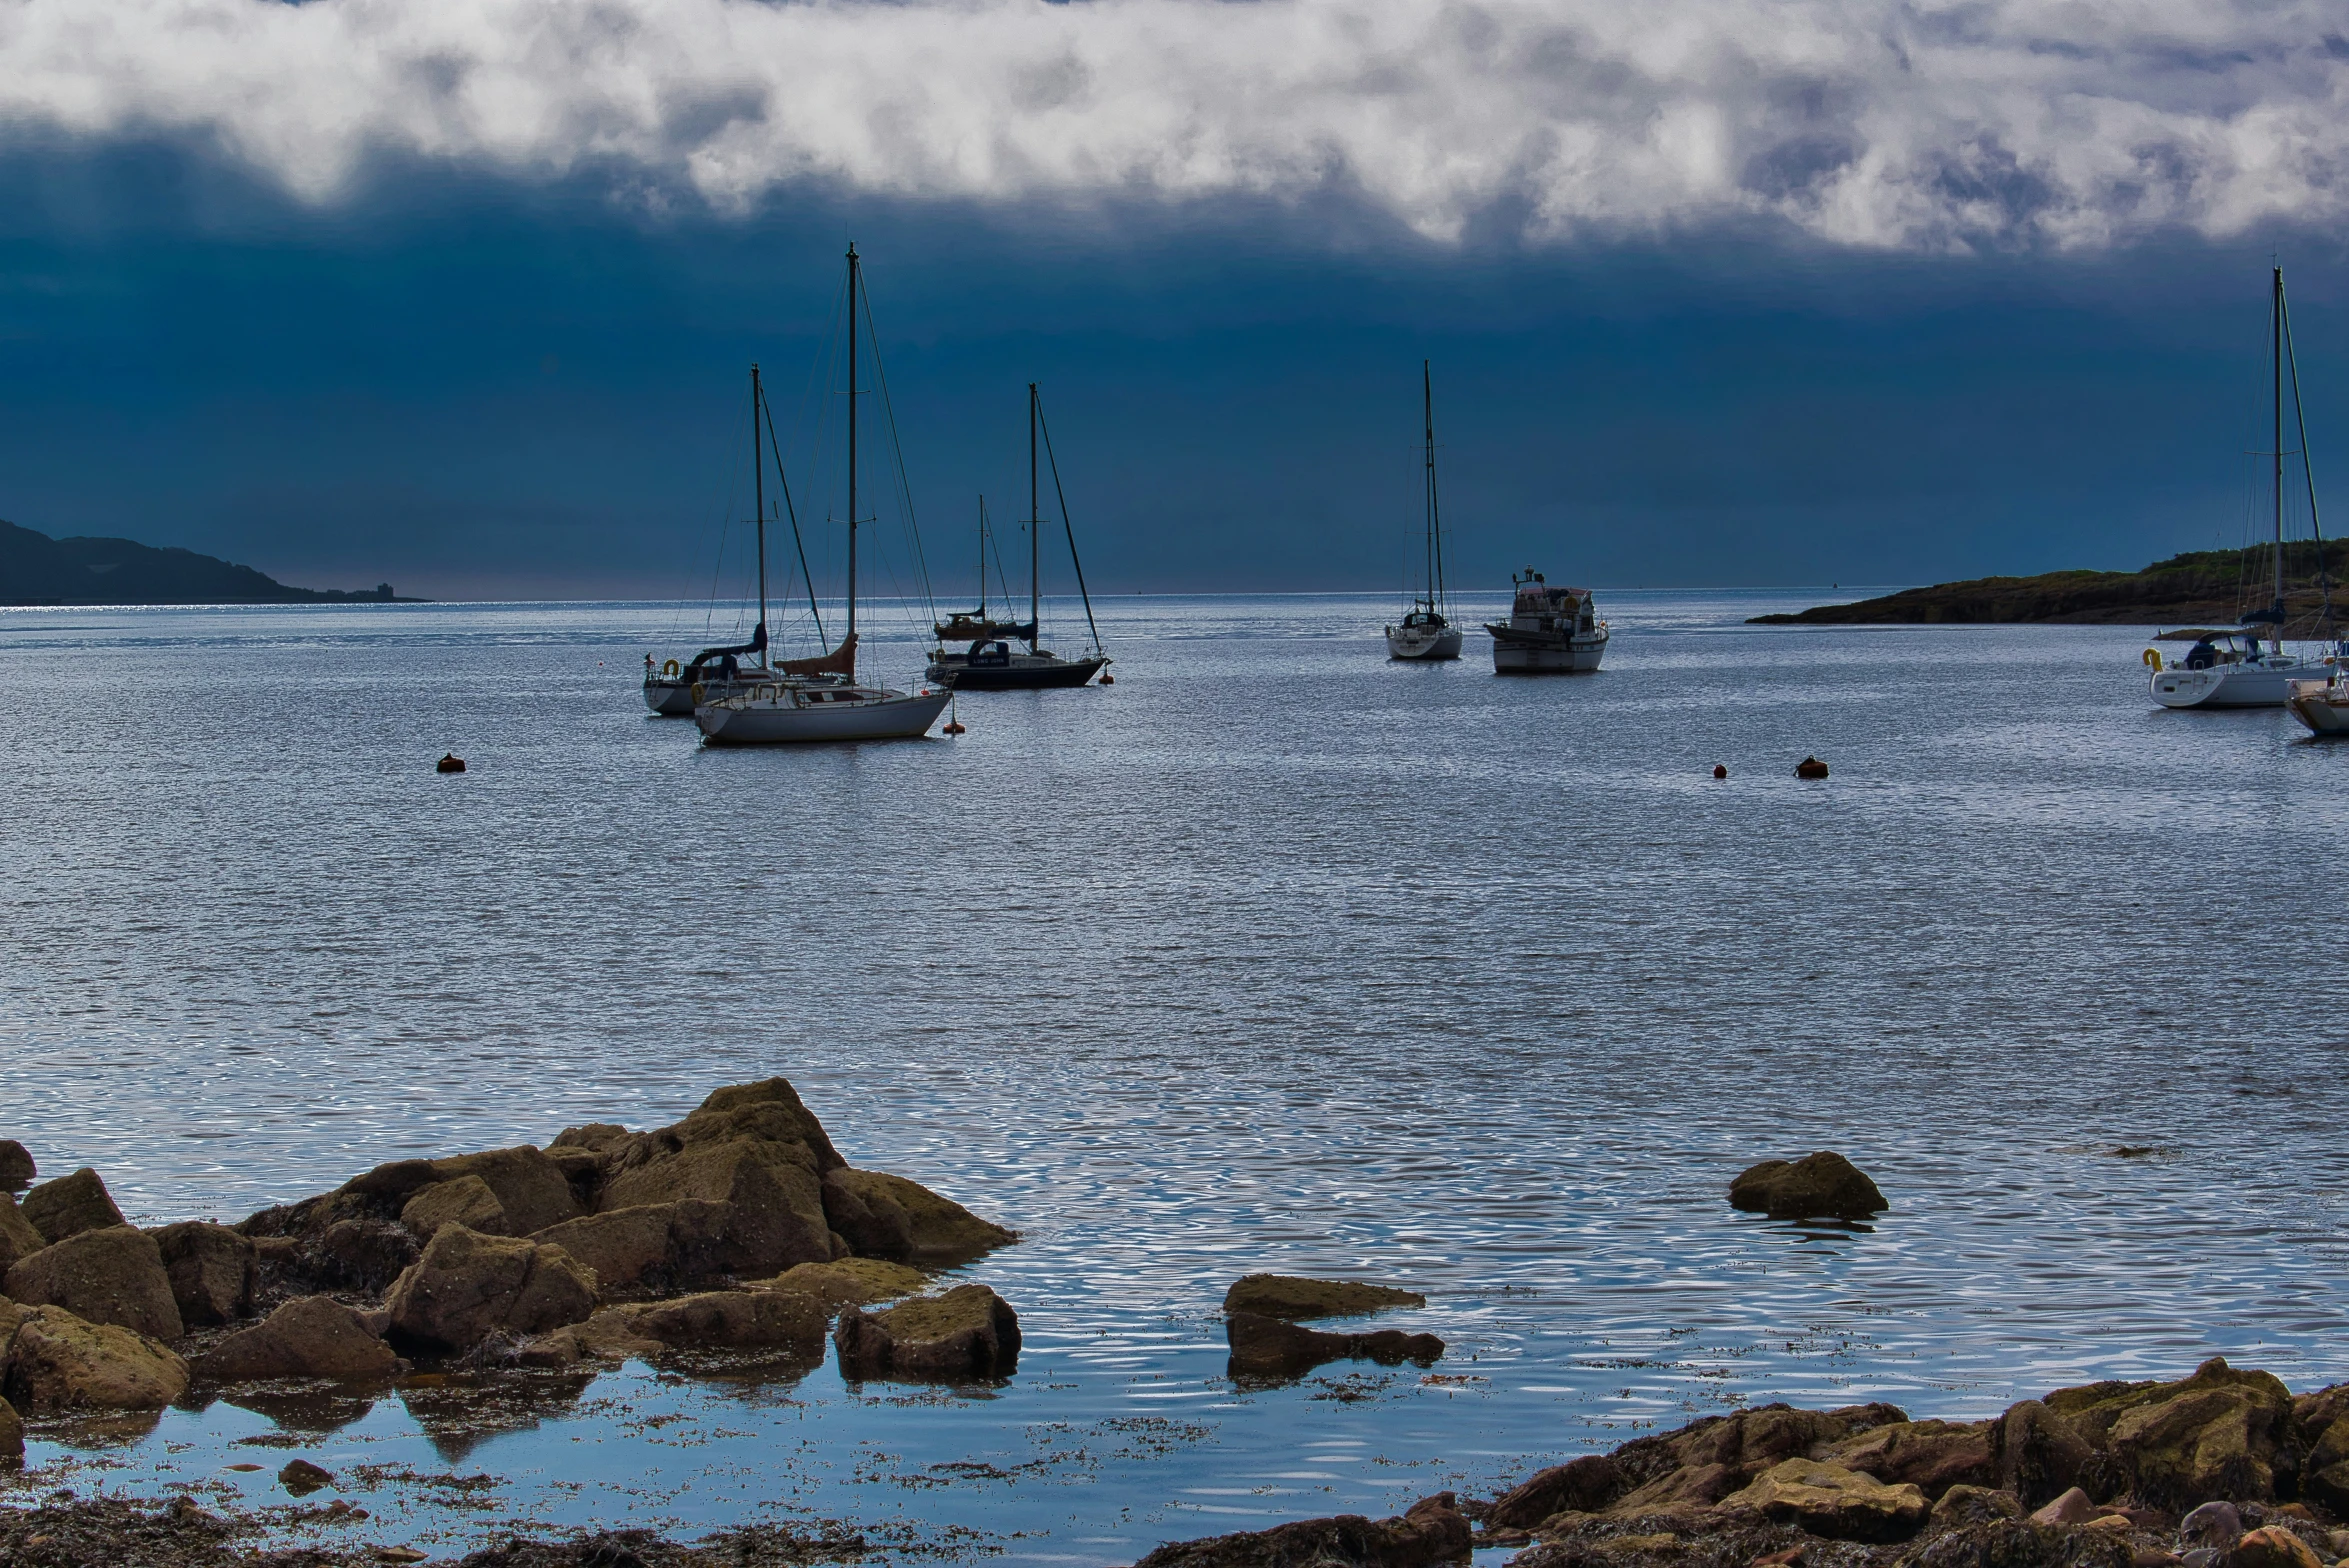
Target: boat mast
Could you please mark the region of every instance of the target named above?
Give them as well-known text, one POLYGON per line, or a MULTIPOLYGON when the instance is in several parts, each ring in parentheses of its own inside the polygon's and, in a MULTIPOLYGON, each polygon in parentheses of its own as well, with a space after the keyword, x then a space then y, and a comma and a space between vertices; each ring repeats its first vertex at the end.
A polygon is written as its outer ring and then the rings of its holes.
POLYGON ((982 494, 979 498, 979 530, 978 535, 979 557, 979 594, 978 617, 983 622, 986 618, 986 580, 987 520, 984 498, 982 494))
POLYGON ((2276 652, 2281 653, 2285 596, 2284 575, 2281 401, 2283 386, 2283 288, 2280 264, 2272 268, 2271 347, 2273 386, 2272 464, 2274 517, 2274 612, 2276 617, 2270 645, 2276 652))
POLYGON ((757 535, 758 616, 756 626, 760 643, 760 664, 767 663, 764 649, 767 608, 767 567, 764 538, 763 467, 764 456, 760 426, 761 401, 760 372, 755 361, 750 371, 753 436, 754 495, 757 535))
POLYGON ((1037 438, 1038 396, 1037 383, 1029 383, 1030 397, 1031 513, 1028 526, 1031 540, 1031 618, 1028 637, 1032 652, 1039 650, 1040 628, 1040 560, 1039 549, 1040 527, 1040 508, 1038 494, 1037 438))
POLYGON ((856 636, 857 484, 857 321, 861 286, 860 261, 853 241, 847 252, 849 275, 848 302, 848 528, 846 639, 852 645, 856 636))
POLYGON ((1432 375, 1429 361, 1423 359, 1423 408, 1425 435, 1426 508, 1427 518, 1427 564, 1429 592, 1428 607, 1431 613, 1437 612, 1441 593, 1442 577, 1438 501, 1432 421, 1432 375))

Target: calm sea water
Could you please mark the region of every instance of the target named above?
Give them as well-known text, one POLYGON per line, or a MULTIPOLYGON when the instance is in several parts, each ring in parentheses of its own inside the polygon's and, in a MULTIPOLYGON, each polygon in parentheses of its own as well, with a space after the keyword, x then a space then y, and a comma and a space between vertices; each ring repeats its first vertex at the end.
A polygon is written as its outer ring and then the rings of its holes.
POLYGON ((1504 1484, 1540 1463, 1739 1402, 1888 1400, 1959 1416, 2088 1376, 2175 1374, 2216 1351, 2309 1385, 2349 1377, 2337 920, 2349 839, 2349 750, 2302 743, 2282 713, 2168 714, 2144 699, 2138 630, 1746 628, 1791 596, 1618 594, 1606 672, 1590 679, 1496 680, 1479 637, 1456 667, 1390 666, 1377 643, 1382 599, 1140 597, 1108 606, 1114 688, 968 698, 960 740, 809 751, 711 751, 639 706, 640 656, 698 646, 703 612, 658 604, 0 612, 0 712, 10 778, 0 836, 0 1124, 54 1172, 94 1163, 137 1220, 236 1216, 391 1158, 545 1140, 569 1122, 672 1120, 717 1084, 787 1074, 854 1163, 912 1174, 1027 1235, 971 1269, 1018 1306, 1029 1341, 1017 1379, 987 1397, 843 1385, 830 1366, 770 1384, 675 1381, 636 1366, 552 1397, 514 1432, 456 1432, 421 1392, 321 1419, 212 1404, 92 1450, 37 1440, 29 1491, 203 1484, 272 1497, 262 1444, 298 1443, 377 1513, 362 1532, 452 1550, 525 1521, 706 1527, 765 1517, 907 1527, 1001 1561, 1120 1563, 1160 1540, 1504 1484), (1386 1320, 1451 1342, 1439 1375, 1338 1365, 1285 1390, 1226 1382, 1216 1302, 1231 1277, 1263 1267, 1409 1283, 1431 1306, 1386 1320), (1877 1176, 1894 1208, 1864 1232, 1782 1225, 1727 1210, 1724 1183, 1749 1161, 1840 1148, 1877 1176), (412 1480, 453 1470, 500 1478, 477 1495, 412 1480), (1790 777, 1811 751, 1835 768, 1825 785, 1790 777))

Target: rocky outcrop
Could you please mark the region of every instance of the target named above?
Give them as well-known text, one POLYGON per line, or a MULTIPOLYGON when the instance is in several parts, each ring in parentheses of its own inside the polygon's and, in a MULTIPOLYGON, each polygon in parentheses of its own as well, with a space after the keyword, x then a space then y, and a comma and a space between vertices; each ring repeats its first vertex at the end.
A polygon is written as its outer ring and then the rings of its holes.
POLYGON ((0 1192, 13 1194, 24 1189, 31 1184, 37 1174, 37 1169, 34 1159, 22 1143, 12 1139, 0 1139, 0 1192))
POLYGON ((21 1258, 47 1247, 48 1242, 23 1215, 13 1198, 5 1193, 0 1193, 0 1277, 21 1258))
POLYGON ((443 1225, 461 1225, 480 1234, 512 1234, 504 1206, 481 1176, 469 1173, 457 1178, 435 1182, 417 1190, 402 1206, 398 1220, 420 1241, 427 1242, 443 1225))
POLYGON ((723 1220, 715 1203, 663 1204, 630 1206, 576 1218, 532 1234, 533 1241, 562 1248, 595 1273, 602 1291, 668 1283, 681 1276, 680 1255, 690 1257, 701 1250, 695 1239, 704 1237, 713 1252, 723 1220))
POLYGON ((832 1230, 824 1214, 822 1176, 845 1163, 786 1081, 774 1079, 715 1092, 691 1115, 673 1126, 612 1143, 602 1151, 607 1174, 599 1193, 598 1210, 699 1201, 721 1205, 699 1246, 679 1249, 675 1264, 687 1278, 769 1275, 799 1263, 829 1261, 852 1250, 832 1230))
POLYGON ((0 1468, 21 1464, 25 1454, 25 1439, 22 1419, 13 1407, 4 1398, 0 1398, 0 1468))
POLYGON ((911 1301, 873 1314, 852 1307, 841 1314, 834 1334, 842 1375, 850 1379, 983 1379, 1007 1377, 1015 1370, 1021 1334, 1014 1310, 986 1286, 973 1284, 911 1301))
POLYGON ((473 1178, 485 1186, 500 1209, 508 1233, 524 1236, 578 1216, 584 1210, 563 1168, 535 1147, 525 1146, 432 1160, 432 1168, 441 1182, 460 1183, 473 1178))
POLYGON ((374 1331, 366 1314, 326 1296, 311 1296, 285 1304, 261 1323, 232 1334, 196 1360, 191 1371, 200 1382, 228 1383, 294 1377, 374 1382, 392 1377, 401 1366, 398 1356, 374 1331))
POLYGON ((1355 1316, 1396 1308, 1421 1308, 1427 1304, 1424 1295, 1393 1287, 1347 1281, 1331 1281, 1271 1274, 1245 1275, 1228 1288, 1223 1304, 1226 1313, 1247 1312, 1269 1317, 1294 1320, 1328 1316, 1355 1316))
POLYGON ((1751 1166, 1734 1179, 1727 1194, 1733 1207, 1781 1218, 1827 1218, 1865 1219, 1889 1206, 1874 1182, 1841 1154, 1823 1150, 1795 1161, 1770 1160, 1751 1166))
POLYGON ((768 1281, 759 1282, 753 1287, 812 1296, 829 1311, 845 1306, 865 1306, 916 1294, 927 1287, 929 1277, 914 1267, 878 1259, 852 1258, 828 1263, 799 1265, 768 1281))
POLYGON ((1143 1557, 1135 1568, 1423 1568, 1467 1559, 1472 1543, 1470 1523, 1458 1510, 1451 1492, 1418 1501, 1402 1516, 1377 1521, 1354 1515, 1298 1521, 1266 1530, 1163 1545, 1143 1557))
POLYGON ((1831 1539, 1865 1541, 1897 1541, 1912 1536, 1928 1516, 1929 1502, 1920 1488, 1909 1484, 1888 1485, 1875 1477, 1831 1463, 1807 1459, 1787 1459, 1771 1467, 1719 1505, 1726 1514, 1749 1513, 1797 1526, 1808 1534, 1831 1539))
POLYGON ((839 1167, 825 1172, 820 1197, 828 1222, 858 1255, 944 1267, 963 1262, 1017 1239, 1012 1231, 978 1218, 961 1206, 905 1177, 839 1167))
POLYGON ((160 1409, 178 1398, 188 1386, 188 1365, 166 1347, 131 1330, 113 1325, 91 1323, 58 1306, 21 1306, 0 1302, 0 1345, 5 1345, 5 1375, 0 1377, 0 1395, 22 1412, 43 1415, 80 1411, 160 1409))
POLYGON ((595 1305, 595 1277, 562 1249, 521 1238, 491 1237, 451 1224, 441 1229, 414 1264, 396 1280, 385 1301, 390 1313, 389 1339, 425 1351, 465 1351, 493 1334, 526 1337, 586 1319, 595 1305))
POLYGON ((2236 1372, 2221 1358, 2212 1358, 2186 1379, 2171 1383, 2098 1384, 2051 1393, 2046 1404, 2099 1453, 2095 1461, 2082 1467, 2090 1494, 2102 1498, 2125 1492, 2141 1501, 2179 1512, 2210 1500, 2267 1501, 2279 1497, 2279 1460, 2297 1471, 2297 1457, 2283 1459, 2294 1401, 2282 1382, 2266 1372, 2236 1372))
POLYGON ((83 1231, 124 1226, 126 1222, 95 1170, 84 1166, 66 1176, 34 1187, 25 1195, 21 1206, 25 1218, 50 1243, 60 1242, 83 1231))
POLYGON ((252 1241, 224 1225, 190 1220, 151 1230, 166 1271, 171 1292, 183 1324, 190 1328, 226 1324, 250 1312, 257 1271, 257 1253, 252 1241))
POLYGON ((704 1292, 655 1302, 635 1303, 602 1309, 571 1332, 588 1351, 615 1353, 654 1347, 670 1349, 760 1349, 789 1351, 814 1359, 821 1357, 829 1318, 822 1304, 809 1295, 765 1290, 704 1292))
POLYGON ((156 1339, 175 1339, 185 1331, 156 1238, 124 1225, 101 1229, 81 1230, 19 1261, 8 1270, 0 1291, 21 1304, 59 1306, 89 1322, 119 1326, 156 1339))
POLYGON ((1885 1483, 1915 1485, 1929 1502, 1937 1500, 1953 1486, 1991 1487, 1998 1478, 1989 1423, 1958 1423, 1930 1420, 1886 1423, 1831 1442, 1814 1450, 1812 1457, 1867 1474, 1885 1483))
POLYGON ((1598 1513, 1629 1488, 1625 1473, 1609 1456, 1593 1454, 1542 1470, 1493 1501, 1483 1518, 1488 1527, 1526 1529, 1562 1512, 1598 1513))
POLYGON ((1235 1377, 1295 1377, 1332 1361, 1365 1359, 1391 1366, 1410 1361, 1425 1366, 1440 1360, 1446 1346, 1434 1334, 1406 1334, 1395 1329, 1363 1333, 1330 1333, 1308 1329, 1288 1321, 1248 1312, 1236 1312, 1227 1316, 1228 1374, 1235 1377))
POLYGON ((2037 1508, 2078 1483, 2096 1456, 2092 1445, 2064 1418, 2042 1401, 2018 1401, 1993 1424, 1991 1432, 1996 1485, 2015 1495, 2026 1508, 2037 1508))

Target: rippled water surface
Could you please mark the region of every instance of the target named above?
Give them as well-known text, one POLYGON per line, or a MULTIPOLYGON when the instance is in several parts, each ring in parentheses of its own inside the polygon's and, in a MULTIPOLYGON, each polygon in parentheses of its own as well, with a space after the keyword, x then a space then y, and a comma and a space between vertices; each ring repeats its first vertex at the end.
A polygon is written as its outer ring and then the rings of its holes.
POLYGON ((0 840, 0 1120, 54 1172, 94 1163, 138 1221, 237 1216, 398 1156, 543 1141, 569 1122, 672 1120, 719 1083, 788 1075, 853 1163, 912 1174, 1026 1235, 970 1270, 1016 1304, 1028 1337, 1018 1377, 988 1395, 844 1386, 830 1366, 759 1382, 677 1381, 641 1367, 556 1387, 507 1433, 456 1432, 419 1391, 333 1412, 181 1409, 98 1450, 36 1441, 33 1486, 267 1485, 288 1444, 345 1475, 377 1535, 454 1549, 516 1521, 653 1523, 688 1530, 769 1517, 913 1527, 954 1555, 1085 1564, 1127 1561, 1159 1540, 1503 1484, 1539 1463, 1738 1402, 1893 1399, 1917 1413, 1972 1414, 2089 1375, 2174 1374, 2216 1350, 2308 1385, 2349 1376, 2337 923, 2349 846, 2349 748, 2302 744, 2282 713, 2175 714, 2149 706, 2132 630, 1747 628, 1779 596, 1614 594, 1608 668, 1591 679, 1496 680, 1479 637, 1451 668, 1387 664, 1376 599, 1128 599, 1110 609, 1114 688, 966 698, 960 740, 805 751, 709 751, 637 702, 641 654, 695 647, 701 612, 630 605, 0 612, 0 719, 10 776, 0 840), (1261 1267, 1409 1283, 1431 1304, 1388 1321, 1450 1342, 1437 1379, 1360 1363, 1266 1391, 1225 1380, 1217 1300, 1232 1276, 1261 1267), (1723 1185, 1746 1162, 1837 1147, 1875 1174, 1894 1206, 1866 1231, 1786 1226, 1727 1210, 1723 1185), (480 1472, 500 1483, 455 1505, 413 1476, 480 1472), (1807 751, 1833 764, 1824 785, 1790 777, 1807 751))

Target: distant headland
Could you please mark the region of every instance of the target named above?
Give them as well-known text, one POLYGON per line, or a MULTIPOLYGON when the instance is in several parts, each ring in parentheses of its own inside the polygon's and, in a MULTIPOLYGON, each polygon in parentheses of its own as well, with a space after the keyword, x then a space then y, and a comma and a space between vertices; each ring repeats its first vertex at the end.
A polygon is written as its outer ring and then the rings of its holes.
POLYGON ((397 597, 388 583, 366 590, 311 590, 283 584, 255 569, 179 548, 158 548, 119 538, 77 537, 58 539, 0 520, 0 607, 45 606, 427 602, 397 597))
MULTIPOLYGON (((2235 550, 2183 553, 2135 572, 2067 570, 2026 577, 1990 577, 1911 589, 1871 599, 1753 617, 1748 624, 1942 624, 2049 623, 2231 626, 2247 607, 2263 604, 2273 596, 2265 586, 2266 558, 2235 550)), ((2287 616, 2289 635, 2313 635, 2321 610, 2316 544, 2305 541, 2286 544, 2287 616)), ((2349 541, 2333 540, 2324 546, 2329 577, 2338 586, 2349 566, 2349 541)))

